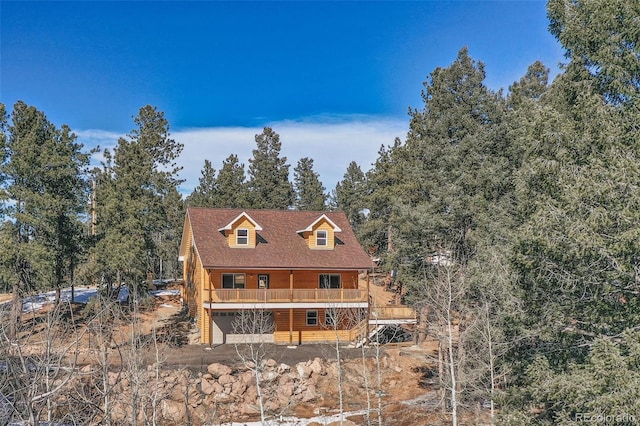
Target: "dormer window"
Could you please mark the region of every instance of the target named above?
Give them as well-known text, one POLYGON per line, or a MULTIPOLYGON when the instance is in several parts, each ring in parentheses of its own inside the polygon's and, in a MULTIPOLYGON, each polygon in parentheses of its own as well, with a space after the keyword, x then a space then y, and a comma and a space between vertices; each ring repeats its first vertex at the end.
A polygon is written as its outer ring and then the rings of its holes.
POLYGON ((317 246, 326 247, 327 245, 327 231, 325 230, 317 230, 316 233, 316 244, 317 246))
POLYGON ((327 250, 333 250, 335 247, 335 242, 337 239, 335 234, 342 231, 331 219, 324 214, 322 215, 305 228, 297 231, 297 233, 304 238, 307 245, 310 249, 327 250))
POLYGON ((249 230, 245 228, 238 228, 236 232, 236 245, 245 245, 245 246, 249 244, 249 230))

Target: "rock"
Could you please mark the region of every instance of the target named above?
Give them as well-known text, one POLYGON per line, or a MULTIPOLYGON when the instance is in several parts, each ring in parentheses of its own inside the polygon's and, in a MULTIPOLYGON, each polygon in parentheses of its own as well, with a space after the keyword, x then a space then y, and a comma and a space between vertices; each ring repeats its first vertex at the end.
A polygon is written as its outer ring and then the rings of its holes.
POLYGON ((247 403, 245 403, 240 406, 240 412, 243 414, 249 415, 253 415, 260 414, 260 410, 258 405, 247 403))
POLYGON ((212 375, 213 377, 217 379, 225 375, 229 375, 232 373, 232 369, 229 367, 225 365, 218 363, 212 363, 214 364, 210 364, 207 368, 208 373, 212 375))
POLYGON ((313 371, 314 374, 325 375, 326 371, 323 364, 321 359, 317 357, 309 364, 309 368, 313 371))
POLYGON ((277 370, 279 374, 285 374, 283 373, 288 372, 292 369, 291 368, 289 365, 282 363, 278 366, 277 370))
POLYGON ((305 379, 309 378, 313 372, 310 367, 301 362, 301 363, 296 364, 296 368, 299 376, 301 377, 299 378, 305 379))
POLYGON ((238 380, 242 381, 244 383, 248 386, 255 385, 256 381, 255 377, 255 373, 252 371, 247 371, 242 373, 238 376, 238 380))
POLYGON ((309 385, 306 390, 302 393, 302 402, 309 402, 315 400, 318 396, 316 391, 316 387, 313 385, 309 385))
POLYGON ((224 386, 232 384, 236 379, 232 376, 230 374, 226 374, 218 377, 218 383, 220 383, 220 385, 224 386))
POLYGON ((215 392, 214 382, 211 381, 203 378, 200 384, 202 392, 206 395, 210 395, 215 392))
POLYGON ((294 393, 295 389, 293 382, 290 382, 283 385, 280 385, 277 389, 277 393, 279 397, 283 395, 286 399, 287 398, 291 397, 294 393))
POLYGON ((267 359, 264 363, 264 365, 268 368, 275 368, 278 364, 275 360, 271 359, 267 359))
POLYGON ((235 396, 240 396, 246 391, 247 387, 247 385, 243 382, 239 380, 234 382, 233 383, 231 389, 231 394, 235 396))
POLYGON ((186 417, 186 406, 182 403, 170 400, 165 399, 161 401, 161 413, 164 419, 177 423, 181 423, 186 417))
POLYGON ((261 375, 261 380, 266 382, 274 380, 277 378, 278 378, 279 374, 277 371, 269 370, 271 371, 264 371, 261 375))
POLYGON ((283 386, 290 383, 294 382, 295 380, 294 376, 291 374, 282 374, 278 380, 278 384, 279 386, 283 386))
POLYGON ((248 387, 244 394, 244 400, 249 403, 257 403, 257 389, 255 385, 253 385, 248 387))

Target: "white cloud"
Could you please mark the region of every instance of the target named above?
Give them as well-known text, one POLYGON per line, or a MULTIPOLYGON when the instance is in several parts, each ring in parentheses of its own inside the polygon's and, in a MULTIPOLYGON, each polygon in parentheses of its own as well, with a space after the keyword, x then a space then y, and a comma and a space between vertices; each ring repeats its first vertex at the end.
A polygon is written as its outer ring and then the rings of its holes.
POLYGON ((117 145, 118 139, 125 135, 119 133, 101 130, 90 129, 88 130, 84 130, 74 131, 77 137, 77 141, 84 145, 86 151, 99 147, 100 151, 92 155, 91 164, 93 166, 99 166, 104 159, 103 152, 106 149, 112 150, 117 145))
MULTIPOLYGON (((322 117, 308 120, 275 122, 266 124, 279 134, 282 146, 281 155, 286 156, 293 180, 293 170, 300 158, 309 157, 314 160, 314 167, 327 191, 331 191, 342 177, 351 161, 356 161, 365 173, 376 160, 380 145, 392 145, 396 136, 404 139, 408 125, 408 120, 388 119, 374 119, 363 117, 355 117, 351 120, 322 117)), ((222 167, 222 162, 231 154, 236 154, 247 170, 249 160, 255 147, 255 135, 262 132, 263 127, 247 128, 213 128, 185 130, 173 133, 173 138, 184 144, 184 150, 179 162, 184 168, 180 176, 186 180, 182 188, 185 193, 189 193, 197 185, 205 159, 210 160, 217 171, 222 167)))
MULTIPOLYGON (((287 157, 292 179, 294 168, 301 157, 311 157, 314 161, 314 167, 328 193, 334 189, 337 182, 341 180, 350 162, 355 160, 365 172, 370 169, 376 159, 380 145, 391 145, 396 137, 404 138, 408 128, 408 119, 377 118, 362 116, 321 116, 298 120, 289 120, 265 124, 279 134, 282 146, 281 155, 287 157)), ((183 167, 179 177, 185 180, 181 188, 182 194, 189 194, 197 184, 206 158, 216 170, 220 169, 224 160, 231 154, 236 154, 247 170, 252 151, 255 147, 255 135, 262 132, 263 127, 216 127, 210 128, 186 129, 172 132, 171 137, 185 146, 177 164, 183 167)), ((116 146, 118 138, 125 135, 112 132, 97 130, 76 131, 79 140, 87 149, 99 145, 102 150, 111 149, 116 146)), ((102 157, 102 152, 94 155, 94 163, 98 164, 102 157)))

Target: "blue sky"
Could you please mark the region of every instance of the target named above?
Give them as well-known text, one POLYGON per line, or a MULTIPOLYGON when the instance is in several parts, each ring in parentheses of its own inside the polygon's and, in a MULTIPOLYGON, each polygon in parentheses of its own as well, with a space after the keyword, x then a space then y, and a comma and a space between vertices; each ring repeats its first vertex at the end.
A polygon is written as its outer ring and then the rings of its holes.
POLYGON ((300 157, 311 157, 327 190, 333 189, 351 160, 357 161, 365 172, 371 167, 382 144, 392 144, 395 137, 404 138, 408 124, 407 107, 421 108, 422 83, 437 66, 448 67, 462 46, 468 46, 471 57, 486 64, 486 84, 493 89, 505 88, 522 76, 529 64, 541 59, 555 74, 564 52, 549 33, 544 1, 355 1, 351 2, 271 1, 248 2, 188 1, 41 2, 4 0, 0 2, 0 101, 10 109, 17 99, 40 108, 56 125, 69 124, 86 146, 114 147, 118 137, 133 129, 132 118, 143 105, 153 104, 166 113, 174 139, 186 145, 181 160, 184 192, 189 192, 196 184, 205 158, 218 170, 226 156, 235 152, 247 166, 256 134, 268 125, 281 135, 282 151, 293 168, 300 157))

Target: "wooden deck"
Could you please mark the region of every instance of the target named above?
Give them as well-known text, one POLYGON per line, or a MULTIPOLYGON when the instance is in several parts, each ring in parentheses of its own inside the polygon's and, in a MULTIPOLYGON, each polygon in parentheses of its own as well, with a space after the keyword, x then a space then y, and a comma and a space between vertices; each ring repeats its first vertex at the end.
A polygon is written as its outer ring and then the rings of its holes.
POLYGON ((360 289, 317 289, 221 289, 211 290, 209 294, 205 293, 205 303, 293 303, 313 302, 334 303, 357 302, 366 302, 368 299, 366 290, 360 289), (210 299, 206 300, 207 295, 210 295, 210 299))

